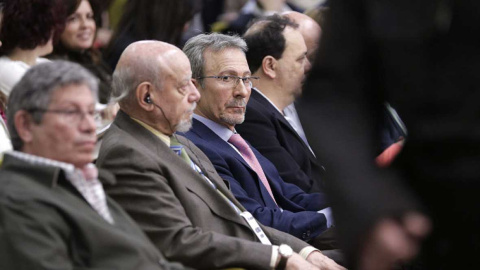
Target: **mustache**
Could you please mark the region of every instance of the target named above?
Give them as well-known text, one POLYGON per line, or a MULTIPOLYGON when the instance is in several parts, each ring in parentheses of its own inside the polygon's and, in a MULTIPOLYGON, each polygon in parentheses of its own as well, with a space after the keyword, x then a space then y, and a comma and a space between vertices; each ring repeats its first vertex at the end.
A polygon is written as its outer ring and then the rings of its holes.
POLYGON ((230 101, 226 104, 226 107, 246 107, 246 102, 243 98, 241 99, 234 99, 230 101))
POLYGON ((193 112, 195 109, 197 105, 197 104, 195 101, 192 105, 192 107, 186 112, 189 113, 193 113, 193 112))

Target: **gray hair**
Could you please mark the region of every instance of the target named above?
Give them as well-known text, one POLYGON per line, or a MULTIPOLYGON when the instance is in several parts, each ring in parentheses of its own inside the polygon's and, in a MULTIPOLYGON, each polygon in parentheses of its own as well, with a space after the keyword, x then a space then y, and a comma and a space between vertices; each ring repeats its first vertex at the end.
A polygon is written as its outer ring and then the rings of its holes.
POLYGON ((87 70, 78 64, 66 61, 59 60, 41 64, 34 66, 28 70, 22 78, 14 87, 8 99, 7 110, 7 124, 11 137, 11 141, 14 149, 19 150, 23 147, 23 143, 15 127, 14 116, 18 111, 23 110, 30 112, 35 123, 40 123, 44 115, 40 112, 33 112, 34 109, 45 109, 49 106, 53 93, 57 90, 70 85, 85 85, 91 90, 95 100, 97 99, 98 87, 98 79, 87 70))
MULTIPOLYGON (((188 40, 183 49, 183 51, 187 56, 191 64, 192 72, 192 77, 196 78, 204 76, 204 63, 205 65, 204 52, 208 49, 214 52, 218 52, 228 48, 236 48, 242 50, 245 54, 248 49, 246 42, 240 37, 236 35, 231 36, 217 33, 211 33, 209 34, 201 34, 194 37, 188 40)), ((202 85, 203 88, 203 82, 202 85)))
POLYGON ((133 103, 135 100, 135 89, 143 82, 148 81, 155 85, 158 89, 162 89, 162 83, 163 81, 158 74, 162 74, 161 69, 161 65, 151 57, 142 57, 142 55, 138 55, 136 66, 119 65, 118 64, 112 76, 112 103, 117 102, 123 102, 129 104, 133 103))

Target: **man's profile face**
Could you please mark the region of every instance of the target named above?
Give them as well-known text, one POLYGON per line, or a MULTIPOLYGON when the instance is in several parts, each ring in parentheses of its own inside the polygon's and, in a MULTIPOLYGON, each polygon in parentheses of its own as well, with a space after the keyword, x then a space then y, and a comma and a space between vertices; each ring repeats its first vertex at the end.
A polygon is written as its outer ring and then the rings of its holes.
POLYGON ((187 57, 181 51, 177 51, 169 58, 165 76, 160 93, 161 97, 159 101, 159 106, 161 106, 170 125, 174 131, 186 132, 191 128, 193 112, 196 106, 196 102, 200 99, 200 94, 191 81, 192 75, 190 63, 187 57))
POLYGON ((93 160, 93 156, 96 140, 96 127, 94 119, 95 107, 95 100, 90 89, 86 85, 73 84, 59 88, 53 92, 50 103, 39 124, 33 123, 31 130, 32 140, 30 144, 33 154, 44 157, 72 164, 77 167, 80 168, 93 160))
POLYGON ((284 36, 286 40, 285 49, 281 58, 277 60, 278 67, 277 71, 277 75, 280 81, 280 86, 284 93, 297 97, 301 95, 303 83, 306 77, 306 73, 310 70, 311 66, 309 61, 307 58, 307 48, 300 32, 288 26, 284 31, 284 36))
MULTIPOLYGON (((210 78, 205 78, 203 81, 203 89, 198 81, 197 86, 203 96, 198 105, 198 110, 207 118, 231 129, 237 124, 243 123, 245 115, 246 106, 251 93, 251 88, 240 80, 237 85, 229 83, 225 83, 222 79, 210 78)), ((207 49, 204 53, 205 64, 204 65, 204 72, 203 76, 234 76, 245 77, 251 75, 245 54, 242 50, 235 48, 228 48, 218 52, 214 52, 207 49)))

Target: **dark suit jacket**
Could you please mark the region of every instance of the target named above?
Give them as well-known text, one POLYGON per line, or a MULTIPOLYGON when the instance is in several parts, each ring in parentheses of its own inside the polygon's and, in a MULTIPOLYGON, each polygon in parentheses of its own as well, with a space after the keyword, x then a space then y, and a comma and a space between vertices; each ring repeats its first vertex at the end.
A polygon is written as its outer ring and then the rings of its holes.
POLYGON ((30 270, 35 269, 123 269, 127 270, 138 269, 150 270, 155 269, 171 269, 163 258, 145 235, 130 217, 111 199, 107 199, 107 205, 116 224, 112 225, 103 219, 87 202, 65 177, 61 168, 33 165, 9 155, 5 155, 0 175, 0 252, 0 269, 30 270))
POLYGON ((305 143, 285 118, 272 104, 256 91, 252 91, 250 99, 248 103, 244 123, 236 126, 236 130, 264 156, 272 162, 276 167, 282 179, 286 182, 291 183, 296 185, 306 192, 310 193, 323 191, 322 184, 324 169, 305 143))
MULTIPOLYGON (((271 257, 271 247, 260 243, 243 218, 239 216, 227 202, 196 172, 177 155, 168 146, 152 133, 133 120, 124 111, 120 111, 104 138, 97 163, 99 167, 109 170, 115 174, 118 182, 114 185, 105 185, 106 190, 138 223, 158 248, 168 258, 199 269, 208 269, 232 267, 243 267, 249 269, 268 269, 271 257)), ((178 140, 184 145, 193 162, 197 164, 211 181, 233 202, 240 208, 244 209, 231 193, 206 156, 187 139, 178 135, 178 140)), ((267 227, 262 227, 273 244, 287 243, 297 252, 308 245, 292 236, 267 227)))
POLYGON ((433 231, 423 250, 424 269, 468 269, 477 264, 480 247, 480 165, 480 93, 479 88, 480 52, 480 1, 474 0, 439 1, 435 0, 413 1, 398 0, 386 1, 356 1, 334 0, 331 5, 315 64, 305 86, 304 101, 298 109, 311 145, 319 155, 325 155, 329 160, 326 164, 334 213, 344 249, 351 258, 357 258, 363 239, 374 223, 381 217, 394 217, 409 210, 416 209, 412 194, 424 206, 433 222, 433 231), (371 164, 378 139, 374 131, 379 124, 374 117, 380 115, 385 99, 396 109, 408 128, 408 138, 402 151, 390 171, 380 170, 371 164), (350 150, 347 156, 344 149, 350 150))
POLYGON ((279 175, 274 165, 252 147, 253 151, 262 167, 271 187, 275 200, 284 211, 280 211, 257 175, 237 152, 204 124, 194 118, 193 127, 185 136, 196 144, 208 157, 221 177, 229 182, 233 193, 249 212, 263 224, 289 233, 304 240, 310 240, 326 230, 326 218, 322 215, 315 212, 327 206, 325 198, 322 194, 307 194, 296 186, 283 181, 279 175))

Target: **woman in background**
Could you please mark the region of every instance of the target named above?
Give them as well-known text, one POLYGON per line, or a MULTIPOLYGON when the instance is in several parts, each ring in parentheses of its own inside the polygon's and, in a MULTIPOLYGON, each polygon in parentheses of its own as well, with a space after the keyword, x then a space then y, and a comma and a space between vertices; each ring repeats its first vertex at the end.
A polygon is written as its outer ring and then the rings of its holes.
POLYGON ((0 90, 4 95, 8 96, 12 88, 21 78, 26 71, 32 66, 47 60, 41 57, 52 52, 53 47, 52 45, 53 41, 62 30, 64 23, 64 17, 59 0, 5 0, 3 11, 2 26, 0 30, 0 39, 2 42, 0 49, 0 90))
POLYGON ((11 90, 16 83, 21 79, 24 74, 31 66, 47 61, 43 56, 50 53, 53 48, 52 43, 62 31, 65 19, 63 10, 58 0, 5 0, 3 3, 0 32, 0 39, 2 43, 0 51, 0 153, 12 149, 5 123, 5 105, 11 90))
POLYGON ((96 34, 96 25, 93 10, 89 0, 63 0, 67 13, 67 17, 64 30, 61 34, 59 42, 54 47, 53 53, 47 57, 50 59, 60 59, 75 62, 80 64, 94 74, 100 80, 98 96, 100 103, 106 104, 109 100, 111 89, 111 70, 102 60, 100 52, 93 47, 96 34))

